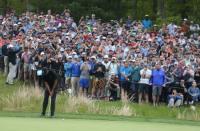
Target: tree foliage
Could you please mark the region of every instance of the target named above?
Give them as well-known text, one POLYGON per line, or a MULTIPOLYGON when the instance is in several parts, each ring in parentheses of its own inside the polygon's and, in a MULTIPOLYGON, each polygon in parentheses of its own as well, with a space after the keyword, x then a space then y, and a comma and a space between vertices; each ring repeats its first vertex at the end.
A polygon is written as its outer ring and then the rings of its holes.
POLYGON ((177 20, 177 18, 187 18, 195 21, 200 23, 200 0, 0 0, 0 10, 3 14, 7 8, 11 8, 15 9, 17 13, 21 13, 27 10, 35 11, 37 12, 42 11, 46 11, 50 9, 54 12, 59 13, 57 12, 62 12, 64 8, 69 8, 76 21, 82 16, 85 16, 94 13, 98 17, 104 19, 102 20, 118 19, 127 17, 129 15, 134 19, 142 19, 145 14, 149 14, 154 21, 167 21, 172 19, 177 20))

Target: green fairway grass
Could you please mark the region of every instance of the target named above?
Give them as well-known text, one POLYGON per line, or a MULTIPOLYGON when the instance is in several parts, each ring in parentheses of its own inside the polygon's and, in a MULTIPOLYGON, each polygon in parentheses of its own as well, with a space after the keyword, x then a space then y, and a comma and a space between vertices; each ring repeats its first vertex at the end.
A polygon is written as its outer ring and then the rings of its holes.
POLYGON ((11 117, 0 117, 0 123, 1 131, 57 131, 67 131, 65 130, 72 131, 180 131, 178 130, 185 131, 199 131, 200 127, 200 126, 180 125, 173 124, 159 123, 154 123, 127 121, 117 121, 99 120, 95 120, 75 119, 65 119, 59 118, 61 119, 40 118, 31 118, 11 117))

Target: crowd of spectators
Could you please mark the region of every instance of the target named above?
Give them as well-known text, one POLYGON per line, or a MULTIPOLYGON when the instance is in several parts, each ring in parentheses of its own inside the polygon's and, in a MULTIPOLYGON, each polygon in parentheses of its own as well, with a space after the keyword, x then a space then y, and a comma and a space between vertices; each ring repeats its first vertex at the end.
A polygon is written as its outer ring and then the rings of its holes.
POLYGON ((142 21, 133 20, 129 17, 123 20, 113 20, 106 22, 96 18, 95 13, 90 16, 81 17, 79 21, 75 22, 68 9, 66 9, 60 14, 53 14, 50 9, 46 14, 43 12, 39 13, 27 12, 17 16, 14 11, 8 13, 4 16, 0 16, 0 39, 1 55, 3 59, 0 66, 4 68, 4 74, 7 78, 5 83, 10 85, 14 84, 14 80, 17 79, 24 81, 25 83, 30 82, 41 88, 45 86, 43 82, 46 70, 51 70, 55 72, 58 78, 57 90, 63 90, 67 89, 72 96, 84 95, 93 99, 124 100, 122 101, 131 100, 136 101, 140 103, 152 101, 154 106, 157 106, 160 101, 169 102, 168 106, 179 106, 184 103, 194 104, 198 102, 200 98, 200 93, 199 89, 200 85, 200 37, 199 33, 200 29, 199 25, 186 19, 182 20, 182 24, 176 24, 173 22, 159 26, 154 25, 149 16, 145 15, 142 21))

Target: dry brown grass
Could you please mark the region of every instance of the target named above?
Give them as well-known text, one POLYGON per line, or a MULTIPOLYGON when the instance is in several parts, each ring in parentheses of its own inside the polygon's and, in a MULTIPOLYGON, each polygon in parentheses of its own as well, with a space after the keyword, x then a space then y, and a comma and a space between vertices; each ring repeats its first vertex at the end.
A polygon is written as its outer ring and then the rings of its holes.
POLYGON ((111 115, 124 116, 136 116, 136 112, 127 104, 123 104, 123 105, 119 107, 111 106, 99 106, 101 105, 97 102, 93 100, 83 97, 69 97, 67 100, 66 104, 65 102, 65 112, 70 112, 81 113, 79 112, 84 113, 82 112, 93 114, 111 115))
POLYGON ((24 109, 31 103, 36 100, 41 100, 42 95, 41 91, 37 88, 29 87, 31 88, 22 88, 22 87, 17 90, 17 91, 10 95, 8 95, 5 97, 1 97, 1 103, 0 101, 2 108, 2 110, 6 110, 15 111, 19 110, 24 109))
POLYGON ((196 110, 192 110, 190 107, 189 109, 185 109, 184 111, 178 113, 177 115, 177 119, 188 120, 193 120, 197 121, 200 120, 200 113, 196 110))

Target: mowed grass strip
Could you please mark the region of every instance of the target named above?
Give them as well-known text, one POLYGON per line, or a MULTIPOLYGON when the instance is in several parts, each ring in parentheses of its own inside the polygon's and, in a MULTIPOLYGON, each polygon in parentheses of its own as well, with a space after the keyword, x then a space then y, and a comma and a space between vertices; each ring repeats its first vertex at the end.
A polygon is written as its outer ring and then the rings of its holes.
POLYGON ((65 130, 74 131, 86 131, 90 130, 101 131, 152 131, 175 131, 179 130, 184 131, 199 131, 199 126, 180 125, 161 123, 154 123, 142 122, 122 121, 116 121, 96 120, 75 119, 54 119, 34 118, 29 118, 9 117, 0 117, 0 126, 2 131, 14 131, 18 130, 23 131, 36 131, 34 130, 41 131, 47 130, 50 131, 56 131, 54 130, 63 131, 67 131, 65 130))

